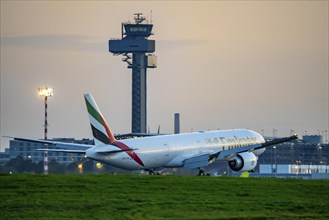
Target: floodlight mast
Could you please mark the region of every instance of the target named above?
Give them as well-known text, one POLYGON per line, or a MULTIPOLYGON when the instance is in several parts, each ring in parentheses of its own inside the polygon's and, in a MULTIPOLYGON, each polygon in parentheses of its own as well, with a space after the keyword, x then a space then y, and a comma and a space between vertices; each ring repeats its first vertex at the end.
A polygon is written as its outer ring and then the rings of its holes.
MULTIPOLYGON (((47 140, 48 126, 47 115, 47 107, 48 109, 47 101, 48 97, 52 97, 53 95, 53 90, 55 89, 46 87, 40 87, 42 88, 38 88, 38 93, 40 97, 44 97, 45 115, 44 132, 44 139, 47 140)), ((45 151, 44 154, 44 174, 47 175, 48 173, 48 151, 45 151)), ((48 146, 46 143, 44 146, 44 149, 48 150, 48 146)))

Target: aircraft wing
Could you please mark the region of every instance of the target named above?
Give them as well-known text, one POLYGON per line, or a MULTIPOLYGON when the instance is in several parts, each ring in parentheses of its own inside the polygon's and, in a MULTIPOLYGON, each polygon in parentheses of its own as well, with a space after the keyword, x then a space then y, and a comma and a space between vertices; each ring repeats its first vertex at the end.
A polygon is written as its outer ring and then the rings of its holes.
POLYGON ((250 151, 248 152, 253 151, 259 149, 268 147, 274 145, 280 144, 281 143, 286 142, 297 139, 298 137, 297 135, 293 135, 293 136, 275 139, 274 140, 265 142, 266 143, 252 145, 239 148, 238 148, 227 150, 222 151, 217 153, 218 155, 217 154, 218 159, 226 159, 234 157, 236 154, 245 152, 250 151))
POLYGON ((227 150, 222 151, 214 153, 215 152, 207 152, 203 154, 198 154, 188 158, 183 161, 183 167, 189 169, 208 166, 213 160, 214 159, 225 160, 229 160, 239 153, 248 152, 267 147, 285 142, 297 139, 297 135, 293 135, 293 136, 282 138, 277 139, 260 144, 258 144, 227 150))
POLYGON ((293 140, 298 139, 298 137, 296 134, 294 135, 287 137, 275 139, 271 141, 266 141, 268 142, 263 143, 263 147, 266 147, 278 144, 285 142, 287 142, 293 140))
POLYGON ((183 161, 183 167, 189 169, 193 169, 195 168, 208 166, 209 163, 210 153, 206 153, 206 154, 197 155, 187 159, 183 161))
MULTIPOLYGON (((63 149, 49 149, 45 151, 48 151, 64 152, 69 153, 85 153, 86 150, 92 147, 94 147, 94 145, 90 145, 73 143, 68 143, 56 141, 44 140, 27 139, 23 138, 12 137, 8 136, 3 136, 9 138, 13 138, 14 140, 30 142, 34 143, 45 144, 51 145, 63 149)), ((39 151, 44 151, 46 150, 44 149, 36 149, 39 151)))

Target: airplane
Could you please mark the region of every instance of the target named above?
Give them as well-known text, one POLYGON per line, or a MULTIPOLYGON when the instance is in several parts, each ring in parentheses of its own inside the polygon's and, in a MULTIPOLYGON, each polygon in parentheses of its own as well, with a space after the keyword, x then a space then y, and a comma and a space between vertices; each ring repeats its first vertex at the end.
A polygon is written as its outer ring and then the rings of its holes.
POLYGON ((47 144, 58 149, 38 149, 38 151, 47 151, 83 154, 87 158, 119 168, 129 170, 145 170, 152 174, 157 170, 165 168, 175 168, 198 169, 200 175, 204 175, 204 168, 211 164, 217 160, 223 161, 227 161, 231 170, 239 172, 249 172, 253 171, 257 164, 258 157, 265 151, 266 147, 293 140, 298 138, 297 135, 276 139, 266 142, 262 136, 254 131, 246 129, 218 130, 212 131, 202 131, 190 133, 150 136, 121 140, 117 140, 114 136, 100 110, 91 94, 84 95, 95 144, 91 145, 58 142, 49 140, 40 140, 12 137, 16 140, 47 144))

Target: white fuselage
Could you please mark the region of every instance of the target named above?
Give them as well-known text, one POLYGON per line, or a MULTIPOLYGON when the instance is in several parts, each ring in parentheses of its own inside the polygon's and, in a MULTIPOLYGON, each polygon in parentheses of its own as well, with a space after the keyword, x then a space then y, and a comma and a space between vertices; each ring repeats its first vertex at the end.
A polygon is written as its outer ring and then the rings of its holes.
MULTIPOLYGON (((141 138, 120 140, 120 142, 132 149, 142 162, 143 165, 139 164, 133 157, 126 152, 122 152, 110 154, 103 154, 96 152, 100 149, 108 148, 112 149, 116 146, 110 145, 106 145, 94 147, 87 150, 86 155, 90 158, 120 168, 132 170, 149 169, 159 168, 182 167, 185 159, 198 155, 210 153, 210 154, 227 150, 256 144, 260 144, 265 142, 264 138, 259 134, 251 130, 239 129, 233 130, 224 130, 201 132, 173 135, 163 135, 141 138)), ((252 151, 257 157, 264 152, 265 148, 252 151)))

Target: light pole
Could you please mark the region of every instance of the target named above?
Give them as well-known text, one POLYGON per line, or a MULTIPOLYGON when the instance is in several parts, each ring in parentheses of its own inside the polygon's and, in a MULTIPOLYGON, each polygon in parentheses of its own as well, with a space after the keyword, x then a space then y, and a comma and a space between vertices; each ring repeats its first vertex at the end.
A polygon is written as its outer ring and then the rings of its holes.
MULTIPOLYGON (((47 105, 47 101, 48 97, 52 97, 53 95, 53 88, 43 87, 39 88, 38 87, 38 92, 39 96, 44 97, 45 111, 45 116, 44 133, 44 139, 47 140, 47 134, 48 130, 47 129, 48 125, 47 118, 47 110, 48 106, 47 105)), ((48 174, 48 151, 45 151, 44 154, 44 174, 48 174)), ((44 146, 44 149, 48 150, 48 146, 46 143, 44 146)))
POLYGON ((276 133, 278 130, 277 129, 273 129, 273 139, 277 138, 276 137, 276 133))
POLYGON ((276 146, 273 146, 274 152, 274 156, 275 166, 274 171, 275 169, 275 176, 277 176, 277 166, 276 153, 276 146))

